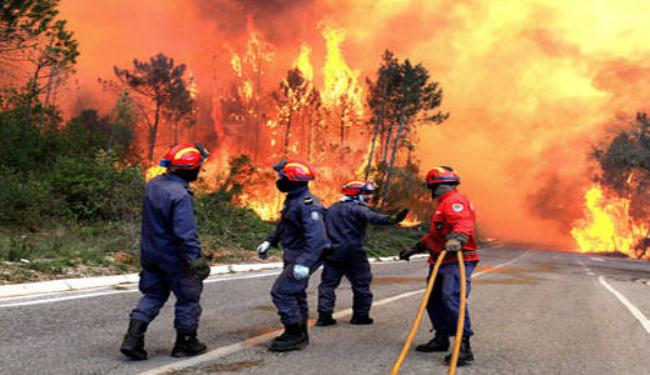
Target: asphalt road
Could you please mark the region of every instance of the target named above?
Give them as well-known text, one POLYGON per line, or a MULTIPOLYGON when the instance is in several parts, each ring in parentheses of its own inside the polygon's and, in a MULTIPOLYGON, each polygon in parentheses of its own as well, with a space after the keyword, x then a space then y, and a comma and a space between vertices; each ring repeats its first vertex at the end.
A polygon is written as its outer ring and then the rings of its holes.
MULTIPOLYGON (((311 330, 311 345, 301 352, 278 354, 267 352, 265 344, 279 327, 279 320, 270 301, 269 291, 276 272, 248 273, 208 279, 203 298, 204 313, 199 335, 209 346, 209 353, 190 362, 169 357, 175 334, 172 327, 173 303, 169 303, 148 330, 147 345, 151 360, 140 362, 126 361, 117 350, 128 323, 128 313, 140 295, 133 287, 0 300, 0 374, 136 374, 140 373, 189 374, 229 373, 252 374, 387 374, 402 345, 420 302, 427 267, 423 261, 385 263, 373 265, 375 302, 372 314, 376 323, 371 326, 353 326, 348 324, 351 299, 349 284, 343 283, 339 291, 339 324, 332 327, 316 327, 311 330)), ((615 258, 553 252, 525 248, 500 247, 483 250, 480 267, 475 274, 470 305, 475 333, 472 343, 476 359, 473 365, 459 369, 458 374, 649 374, 650 318, 650 263, 615 258)), ((403 374, 446 374, 442 353, 427 354, 411 351, 402 370, 403 374)), ((429 340, 430 323, 424 320, 415 344, 429 340)), ((312 276, 310 306, 314 315, 318 275, 312 276)))

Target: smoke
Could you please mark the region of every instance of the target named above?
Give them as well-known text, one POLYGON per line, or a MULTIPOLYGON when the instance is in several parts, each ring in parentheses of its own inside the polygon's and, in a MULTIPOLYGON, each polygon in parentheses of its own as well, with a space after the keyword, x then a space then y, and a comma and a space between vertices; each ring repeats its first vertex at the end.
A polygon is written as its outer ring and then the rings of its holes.
MULTIPOLYGON (((89 3, 79 0, 62 0, 61 11, 80 42, 81 55, 77 67, 78 95, 96 95, 95 101, 111 104, 114 97, 102 92, 95 79, 112 77, 112 66, 129 67, 133 58, 145 59, 160 51, 191 68, 201 94, 207 104, 233 77, 228 62, 232 51, 242 51, 249 31, 249 18, 275 52, 265 88, 274 89, 299 54, 302 43, 311 45, 317 85, 325 51, 321 33, 325 24, 345 30, 344 55, 351 68, 362 70, 362 77, 373 75, 383 49, 392 49, 398 57, 423 63, 444 89, 443 110, 452 115, 443 126, 420 128, 418 154, 423 171, 434 165, 452 165, 464 179, 461 188, 475 203, 482 230, 505 240, 542 242, 572 248, 569 225, 580 212, 582 191, 596 171, 587 154, 606 132, 605 128, 620 116, 646 109, 650 99, 650 48, 644 42, 650 33, 650 23, 645 19, 650 3, 631 0, 615 0, 594 2, 553 0, 523 2, 518 0, 365 1, 231 1, 115 0, 89 3)), ((212 129, 213 125, 207 117, 196 126, 212 129)))

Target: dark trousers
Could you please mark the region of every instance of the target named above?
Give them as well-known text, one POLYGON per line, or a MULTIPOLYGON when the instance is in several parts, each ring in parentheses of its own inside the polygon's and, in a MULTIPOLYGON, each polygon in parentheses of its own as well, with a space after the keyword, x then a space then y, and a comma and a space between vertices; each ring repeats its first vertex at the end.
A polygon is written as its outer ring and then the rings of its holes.
POLYGON ((308 319, 309 314, 306 291, 308 287, 309 278, 302 280, 296 280, 293 275, 293 263, 286 263, 283 270, 274 283, 271 292, 273 302, 277 309, 282 321, 283 325, 293 325, 306 323, 308 319))
MULTIPOLYGON (((442 264, 439 270, 432 293, 428 302, 427 311, 436 332, 452 336, 456 333, 460 302, 460 277, 458 263, 451 263, 449 264, 442 264)), ((475 267, 477 262, 465 262, 466 284, 466 297, 469 297, 471 289, 471 276, 475 267)), ((463 336, 473 336, 469 311, 469 303, 466 308, 463 336)), ((434 266, 430 266, 429 278, 434 266)))
POLYGON ((201 313, 200 298, 203 287, 203 282, 190 274, 188 269, 171 274, 151 265, 144 266, 140 275, 139 288, 143 295, 130 315, 130 318, 143 321, 150 322, 157 316, 160 310, 167 300, 172 291, 177 299, 175 306, 175 317, 174 326, 180 333, 191 333, 196 331, 201 313))
POLYGON ((333 261, 325 261, 322 276, 321 282, 319 286, 319 300, 318 309, 319 313, 333 313, 336 299, 335 291, 344 276, 348 279, 351 284, 353 293, 353 310, 355 315, 361 316, 365 316, 369 314, 372 304, 373 296, 370 290, 370 286, 372 279, 372 275, 370 265, 366 257, 343 262, 333 261))

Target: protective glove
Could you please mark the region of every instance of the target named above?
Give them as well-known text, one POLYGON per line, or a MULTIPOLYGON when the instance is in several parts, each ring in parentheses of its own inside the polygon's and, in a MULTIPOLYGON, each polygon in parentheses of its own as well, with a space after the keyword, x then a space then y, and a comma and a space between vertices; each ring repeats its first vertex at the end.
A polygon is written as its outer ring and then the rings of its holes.
POLYGON ((391 224, 397 224, 401 222, 405 219, 409 212, 409 209, 402 209, 399 213, 390 216, 389 220, 391 224))
POLYGON ((427 247, 422 242, 418 241, 412 248, 403 250, 399 254, 399 259, 409 261, 411 256, 418 253, 425 252, 427 251, 427 247))
POLYGON ((260 259, 264 259, 268 258, 268 250, 269 250, 271 246, 270 242, 266 241, 265 241, 257 247, 257 252, 258 256, 260 259))
POLYGON ((202 256, 193 260, 189 264, 190 272, 196 277, 201 280, 205 280, 210 274, 210 267, 205 257, 202 256))
POLYGON ((448 252, 457 252, 462 250, 462 243, 459 239, 455 238, 451 238, 446 241, 445 246, 445 250, 448 252))
POLYGON ((309 275, 309 267, 303 266, 304 265, 295 264, 293 270, 293 275, 296 280, 302 280, 308 277, 309 275))
POLYGON ((401 260, 410 261, 410 257, 418 252, 413 248, 409 248, 411 249, 406 249, 401 251, 399 254, 399 259, 401 260))

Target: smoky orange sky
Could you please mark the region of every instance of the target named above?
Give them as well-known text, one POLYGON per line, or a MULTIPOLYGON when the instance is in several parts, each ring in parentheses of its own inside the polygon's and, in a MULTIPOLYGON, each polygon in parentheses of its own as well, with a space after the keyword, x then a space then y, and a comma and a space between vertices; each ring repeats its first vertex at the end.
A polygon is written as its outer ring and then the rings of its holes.
POLYGON ((568 248, 575 247, 569 233, 571 221, 581 215, 582 193, 598 170, 588 159, 589 150, 607 135, 607 128, 631 118, 637 111, 648 109, 650 70, 650 21, 650 2, 624 0, 528 1, 512 0, 376 1, 257 1, 106 0, 100 1, 62 0, 61 11, 81 45, 71 107, 101 106, 107 93, 101 93, 97 78, 112 78, 112 66, 129 67, 133 58, 145 59, 160 51, 187 65, 194 74, 200 92, 210 92, 229 76, 219 63, 229 49, 235 49, 246 39, 246 16, 251 16, 260 32, 276 51, 269 75, 280 78, 291 66, 304 42, 312 46, 315 70, 322 68, 324 44, 321 34, 324 23, 345 30, 346 39, 341 48, 349 67, 361 70, 361 78, 372 77, 384 49, 389 48, 400 58, 423 63, 444 89, 443 110, 450 113, 450 119, 441 126, 420 128, 418 154, 422 169, 438 164, 454 166, 464 179, 461 188, 476 203, 481 231, 505 240, 536 242, 568 248))

